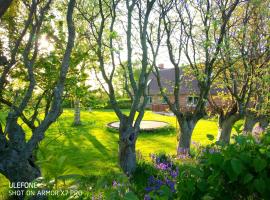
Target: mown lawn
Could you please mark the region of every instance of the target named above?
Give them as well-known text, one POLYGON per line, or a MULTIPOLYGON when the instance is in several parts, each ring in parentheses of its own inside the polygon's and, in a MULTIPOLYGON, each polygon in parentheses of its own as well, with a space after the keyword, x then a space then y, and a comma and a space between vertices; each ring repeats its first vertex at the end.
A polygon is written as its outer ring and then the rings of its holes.
MULTIPOLYGON (((81 118, 84 124, 76 127, 72 126, 73 114, 73 110, 65 110, 58 120, 46 133, 46 137, 39 147, 38 156, 39 164, 42 170, 43 176, 48 177, 52 177, 67 174, 96 175, 101 175, 106 174, 111 171, 119 172, 117 161, 117 148, 118 134, 107 129, 106 126, 108 122, 118 120, 112 110, 82 111, 81 118)), ((160 120, 169 122, 174 129, 160 131, 140 134, 137 143, 137 148, 145 158, 148 158, 149 154, 163 152, 170 154, 175 154, 177 141, 176 136, 176 121, 175 117, 165 116, 155 114, 150 111, 146 111, 144 120, 160 120)), ((211 143, 205 135, 210 134, 217 135, 217 126, 215 120, 200 120, 196 127, 191 140, 204 144, 211 143)), ((0 176, 0 192, 7 189, 8 185, 3 176, 0 176)))

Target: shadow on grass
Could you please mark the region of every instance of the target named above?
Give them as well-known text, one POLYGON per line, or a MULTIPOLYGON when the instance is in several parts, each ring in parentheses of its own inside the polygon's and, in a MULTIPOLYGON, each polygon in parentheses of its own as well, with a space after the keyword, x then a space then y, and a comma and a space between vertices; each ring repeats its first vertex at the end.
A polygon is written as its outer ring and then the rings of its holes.
POLYGON ((84 138, 86 138, 89 142, 93 143, 92 144, 102 155, 109 156, 109 152, 108 154, 109 151, 95 136, 90 133, 89 134, 89 129, 85 127, 81 127, 81 130, 85 132, 87 134, 83 134, 84 138))
MULTIPOLYGON (((106 133, 109 133, 105 130, 96 134, 102 139, 98 139, 96 135, 92 131, 95 127, 95 123, 84 123, 83 125, 75 127, 71 125, 70 120, 60 121, 60 127, 55 127, 51 130, 50 137, 46 139, 41 145, 40 150, 44 156, 39 156, 39 159, 48 160, 53 166, 61 156, 66 156, 65 166, 68 170, 68 173, 76 173, 77 169, 81 170, 83 174, 105 174, 109 170, 117 170, 118 167, 117 162, 117 145, 109 145, 117 138, 106 133)), ((44 166, 41 161, 41 166, 46 175, 49 170, 48 165, 44 164, 44 166)))

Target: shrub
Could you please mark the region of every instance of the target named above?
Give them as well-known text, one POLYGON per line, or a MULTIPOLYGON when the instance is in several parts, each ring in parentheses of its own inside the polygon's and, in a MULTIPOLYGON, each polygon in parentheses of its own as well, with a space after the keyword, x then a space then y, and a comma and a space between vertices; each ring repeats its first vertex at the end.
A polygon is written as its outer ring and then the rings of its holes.
POLYGON ((139 163, 136 171, 132 180, 135 184, 134 188, 140 196, 140 198, 144 198, 145 200, 152 199, 172 199, 175 197, 176 189, 175 191, 176 178, 178 175, 178 169, 174 163, 173 163, 171 158, 163 154, 155 155, 157 154, 151 154, 151 163, 143 161, 139 163))
MULTIPOLYGON (((96 175, 98 176, 92 175, 88 176, 71 174, 69 175, 61 176, 61 180, 65 184, 59 184, 59 188, 55 188, 55 182, 48 179, 43 178, 36 181, 40 185, 42 189, 48 189, 51 191, 55 191, 60 190, 65 191, 64 194, 58 195, 57 199, 83 199, 104 200, 102 199, 109 200, 117 200, 121 199, 126 200, 138 200, 137 196, 132 192, 130 183, 127 176, 122 173, 112 171, 108 171, 108 174, 104 175, 96 175)), ((48 195, 49 199, 55 199, 56 197, 48 195)))
MULTIPOLYGON (((119 99, 117 102, 119 107, 122 109, 130 109, 131 105, 131 100, 129 99, 119 99)), ((112 109, 112 107, 109 101, 104 106, 105 109, 112 109)))
POLYGON ((199 163, 195 166, 183 166, 178 178, 177 191, 179 199, 270 199, 270 188, 268 187, 270 183, 270 134, 266 134, 258 144, 251 136, 235 136, 235 143, 228 145, 213 144, 202 150, 198 158, 199 163))

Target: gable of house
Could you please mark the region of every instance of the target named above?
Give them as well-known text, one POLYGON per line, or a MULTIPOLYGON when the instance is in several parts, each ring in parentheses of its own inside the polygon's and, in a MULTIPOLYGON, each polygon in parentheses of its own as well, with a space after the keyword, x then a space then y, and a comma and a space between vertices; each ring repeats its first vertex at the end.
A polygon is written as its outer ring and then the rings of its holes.
MULTIPOLYGON (((194 96, 199 95, 200 89, 199 91, 198 82, 195 77, 188 73, 184 72, 183 68, 180 68, 180 88, 179 95, 192 95, 194 96)), ((172 95, 174 91, 175 79, 175 69, 173 68, 170 68, 166 69, 160 69, 160 71, 159 71, 161 83, 163 87, 168 95, 172 95)), ((153 95, 160 95, 160 88, 159 88, 156 76, 152 73, 148 76, 150 81, 148 88, 148 93, 150 96, 153 95)), ((215 95, 216 94, 220 92, 226 92, 226 90, 217 86, 212 86, 210 93, 215 95)))

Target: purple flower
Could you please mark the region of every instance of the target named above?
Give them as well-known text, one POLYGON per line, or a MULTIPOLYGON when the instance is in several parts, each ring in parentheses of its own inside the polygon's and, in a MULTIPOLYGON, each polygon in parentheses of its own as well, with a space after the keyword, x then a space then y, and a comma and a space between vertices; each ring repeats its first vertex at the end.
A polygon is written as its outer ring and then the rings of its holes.
POLYGON ((180 154, 176 157, 180 159, 185 159, 189 158, 189 155, 184 154, 180 154))
POLYGON ((172 178, 176 178, 179 174, 179 172, 178 167, 176 170, 172 170, 170 173, 170 174, 172 178))
POLYGON ((218 149, 210 148, 205 152, 211 153, 209 154, 219 153, 219 150, 218 149))
POLYGON ((112 185, 113 187, 117 187, 118 185, 118 183, 114 180, 112 185))
POLYGON ((157 168, 162 170, 166 170, 168 167, 168 165, 164 163, 159 163, 158 165, 157 163, 157 168))
POLYGON ((152 176, 151 175, 148 179, 148 182, 151 186, 151 184, 155 183, 155 178, 152 176))
POLYGON ((150 196, 146 194, 144 197, 144 200, 151 200, 151 197, 150 196))
POLYGON ((209 153, 211 154, 215 153, 215 150, 213 149, 209 149, 209 153))
POLYGON ((158 179, 157 178, 156 182, 158 186, 159 186, 163 185, 163 181, 162 181, 158 179))
POLYGON ((174 194, 175 191, 175 183, 172 181, 168 179, 167 178, 166 183, 167 185, 174 194))
POLYGON ((150 157, 153 161, 154 160, 156 159, 156 155, 152 153, 151 152, 150 157))
POLYGON ((152 191, 153 189, 153 187, 146 187, 145 190, 147 193, 152 191))

